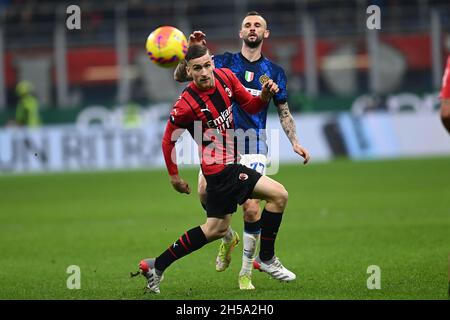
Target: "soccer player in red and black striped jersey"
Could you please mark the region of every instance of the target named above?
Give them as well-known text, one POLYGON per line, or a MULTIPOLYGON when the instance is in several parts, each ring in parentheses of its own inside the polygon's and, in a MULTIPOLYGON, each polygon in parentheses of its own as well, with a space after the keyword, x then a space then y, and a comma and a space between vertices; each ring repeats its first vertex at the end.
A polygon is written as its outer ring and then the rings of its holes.
MULTIPOLYGON (((281 125, 295 152, 304 158, 303 164, 308 164, 310 157, 309 151, 299 143, 296 131, 296 124, 289 110, 287 99, 288 98, 287 81, 283 68, 277 65, 265 57, 262 52, 263 43, 270 35, 266 19, 256 11, 250 11, 242 20, 239 36, 242 40, 242 46, 240 52, 214 55, 213 60, 216 68, 229 68, 251 94, 255 96, 259 94, 265 79, 273 79, 279 87, 279 91, 272 99, 276 107, 281 125)), ((266 140, 266 122, 269 105, 256 114, 248 114, 236 102, 233 106, 233 117, 235 128, 244 130, 245 134, 249 134, 249 142, 241 152, 241 158, 240 163, 256 170, 264 175, 266 171, 268 151, 266 140)), ((257 247, 260 239, 261 231, 261 221, 266 218, 261 215, 260 200, 256 199, 249 199, 242 205, 244 224, 242 236, 243 247, 242 254, 242 263, 238 278, 239 288, 243 290, 251 290, 255 288, 252 282, 252 267, 264 271, 258 267, 257 247)), ((231 260, 231 253, 240 241, 238 233, 230 227, 227 234, 220 242, 215 268, 219 272, 225 271, 229 267, 231 260)), ((206 199, 206 180, 200 170, 198 181, 198 194, 201 204, 205 209, 206 199)), ((186 63, 181 61, 174 72, 174 80, 184 82, 189 80, 186 71, 186 63)), ((206 35, 201 31, 194 31, 189 37, 188 46, 195 44, 206 45, 206 35)))
POLYGON ((441 102, 441 119, 445 127, 450 134, 450 55, 447 60, 447 63, 442 82, 442 86, 440 94, 441 102))
POLYGON ((274 180, 240 164, 237 152, 234 152, 233 119, 231 110, 233 102, 237 102, 246 111, 253 114, 259 112, 279 90, 277 84, 270 80, 265 83, 259 96, 253 97, 229 69, 215 69, 210 53, 205 46, 195 45, 189 48, 185 58, 187 62, 187 71, 193 80, 186 88, 173 107, 163 138, 162 147, 172 186, 180 193, 191 193, 187 183, 179 177, 174 149, 176 140, 185 129, 189 131, 201 149, 201 167, 207 182, 207 199, 206 210, 207 218, 205 223, 187 231, 156 258, 143 259, 139 266, 141 272, 147 279, 150 292, 160 293, 159 285, 164 271, 176 260, 199 249, 209 242, 222 238, 228 230, 232 215, 236 210, 238 205, 250 198, 255 198, 267 201, 264 208, 266 218, 262 223, 260 258, 261 267, 265 268, 268 273, 276 274, 279 279, 289 281, 295 279, 295 274, 284 267, 275 255, 274 246, 277 234, 288 199, 288 194, 284 186, 274 180), (196 135, 196 124, 201 131, 200 140, 196 135))

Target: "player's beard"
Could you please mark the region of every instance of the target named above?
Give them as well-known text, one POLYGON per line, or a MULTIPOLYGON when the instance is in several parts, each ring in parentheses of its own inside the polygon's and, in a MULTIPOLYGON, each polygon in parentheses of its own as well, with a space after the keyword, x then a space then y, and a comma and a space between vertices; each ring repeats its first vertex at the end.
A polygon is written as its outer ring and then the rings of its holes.
POLYGON ((244 40, 245 44, 249 47, 253 49, 253 48, 257 48, 263 40, 263 36, 260 36, 256 35, 256 39, 254 41, 250 41, 249 38, 250 37, 244 38, 244 40))
POLYGON ((212 77, 207 78, 209 79, 202 79, 206 81, 199 80, 197 84, 196 84, 199 89, 204 90, 208 90, 214 87, 214 78, 212 77))

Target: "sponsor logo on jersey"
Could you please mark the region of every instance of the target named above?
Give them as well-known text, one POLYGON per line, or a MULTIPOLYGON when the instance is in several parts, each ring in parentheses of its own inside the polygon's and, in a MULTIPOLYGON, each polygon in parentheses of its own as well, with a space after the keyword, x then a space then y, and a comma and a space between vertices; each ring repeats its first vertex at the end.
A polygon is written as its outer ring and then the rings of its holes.
MULTIPOLYGON (((231 128, 231 124, 233 120, 232 113, 232 106, 229 106, 229 107, 220 113, 219 116, 214 119, 207 122, 208 127, 211 128, 216 128, 219 133, 231 128)), ((201 109, 202 111, 206 111, 210 112, 209 109, 201 109)))
POLYGON ((248 92, 254 96, 259 96, 261 94, 261 90, 254 89, 245 87, 245 88, 248 92))

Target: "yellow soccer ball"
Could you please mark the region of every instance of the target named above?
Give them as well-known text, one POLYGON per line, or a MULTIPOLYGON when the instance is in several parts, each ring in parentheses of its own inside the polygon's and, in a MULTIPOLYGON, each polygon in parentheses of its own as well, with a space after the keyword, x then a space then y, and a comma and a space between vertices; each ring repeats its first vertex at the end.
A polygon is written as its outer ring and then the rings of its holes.
POLYGON ((148 37, 146 43, 146 51, 151 61, 157 65, 163 67, 172 67, 177 65, 185 57, 187 50, 187 41, 185 35, 177 28, 170 26, 161 26, 153 31, 148 37))

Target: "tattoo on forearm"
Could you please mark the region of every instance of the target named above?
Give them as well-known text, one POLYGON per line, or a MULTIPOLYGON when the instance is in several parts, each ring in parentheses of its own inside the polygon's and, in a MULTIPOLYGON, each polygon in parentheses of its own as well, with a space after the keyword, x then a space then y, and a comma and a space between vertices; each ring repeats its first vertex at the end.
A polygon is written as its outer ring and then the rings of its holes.
POLYGON ((280 123, 285 133, 292 145, 297 144, 298 140, 296 132, 296 126, 293 118, 289 110, 288 103, 286 102, 284 103, 279 105, 277 109, 279 116, 280 119, 280 123))

